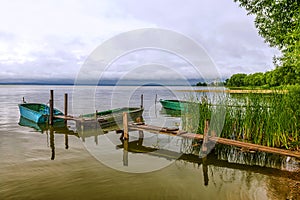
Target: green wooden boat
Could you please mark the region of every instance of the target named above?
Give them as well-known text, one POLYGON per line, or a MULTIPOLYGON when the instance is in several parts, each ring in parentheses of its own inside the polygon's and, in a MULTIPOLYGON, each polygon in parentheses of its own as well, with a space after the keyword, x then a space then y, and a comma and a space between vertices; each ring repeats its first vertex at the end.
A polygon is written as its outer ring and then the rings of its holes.
POLYGON ((191 104, 191 102, 179 100, 162 100, 161 98, 160 103, 162 104, 163 108, 168 109, 180 111, 184 111, 187 107, 190 102, 191 104))
POLYGON ((124 108, 119 108, 103 111, 95 113, 85 114, 80 116, 80 118, 87 119, 87 120, 94 119, 98 121, 101 127, 105 127, 114 125, 123 121, 123 114, 124 112, 128 113, 128 121, 136 121, 136 119, 142 117, 143 111, 144 110, 143 108, 131 107, 122 107, 124 108))

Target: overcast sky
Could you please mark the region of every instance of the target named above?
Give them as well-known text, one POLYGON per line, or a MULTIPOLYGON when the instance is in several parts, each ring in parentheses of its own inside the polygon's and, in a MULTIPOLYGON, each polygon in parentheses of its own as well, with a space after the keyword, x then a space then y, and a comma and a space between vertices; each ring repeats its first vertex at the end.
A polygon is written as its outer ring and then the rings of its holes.
MULTIPOLYGON (((227 77, 234 73, 247 73, 262 72, 273 69, 272 58, 275 54, 280 54, 277 50, 268 46, 258 34, 254 24, 254 16, 247 16, 246 11, 231 0, 153 0, 149 1, 139 0, 45 0, 41 1, 33 0, 0 0, 0 80, 47 78, 58 78, 75 79, 84 61, 93 50, 103 42, 123 32, 142 28, 159 28, 172 30, 192 38, 204 48, 215 64, 222 77, 227 77)), ((116 78, 122 76, 121 71, 126 71, 124 67, 126 64, 148 66, 152 58, 154 63, 159 63, 161 56, 170 60, 173 56, 162 56, 158 53, 147 51, 134 55, 130 55, 117 61, 118 65, 110 68, 107 75, 116 78), (148 54, 148 61, 144 60, 143 54, 148 54)), ((166 77, 167 70, 162 70, 161 73, 156 73, 153 78, 166 77)), ((179 68, 183 73, 187 71, 183 66, 184 62, 178 61, 179 68)), ((139 74, 141 77, 150 75, 139 70, 139 74)), ((193 79, 192 73, 185 73, 193 79)))

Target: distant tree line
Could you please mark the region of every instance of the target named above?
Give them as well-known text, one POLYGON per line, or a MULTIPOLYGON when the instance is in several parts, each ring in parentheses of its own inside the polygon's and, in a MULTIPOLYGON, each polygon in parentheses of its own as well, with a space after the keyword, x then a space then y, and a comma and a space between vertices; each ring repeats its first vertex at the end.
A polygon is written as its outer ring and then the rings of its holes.
POLYGON ((278 67, 274 70, 265 72, 265 73, 260 72, 247 75, 247 74, 240 73, 232 75, 230 78, 225 81, 225 85, 230 87, 259 86, 263 86, 272 87, 284 85, 296 85, 296 84, 300 85, 300 77, 294 67, 288 67, 284 66, 282 67, 278 67))

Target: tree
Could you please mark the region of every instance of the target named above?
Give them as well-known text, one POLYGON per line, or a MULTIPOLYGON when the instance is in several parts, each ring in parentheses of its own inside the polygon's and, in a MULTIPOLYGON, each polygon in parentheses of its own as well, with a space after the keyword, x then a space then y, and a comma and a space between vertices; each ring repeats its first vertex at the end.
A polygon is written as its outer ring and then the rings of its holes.
POLYGON ((244 80, 247 75, 248 74, 244 74, 240 73, 241 74, 235 74, 230 77, 231 78, 227 80, 226 83, 227 86, 236 87, 246 86, 245 85, 245 84, 244 80))
POLYGON ((239 5, 247 10, 249 14, 255 15, 255 25, 259 33, 270 46, 276 47, 282 52, 282 56, 278 60, 280 61, 277 67, 284 67, 284 69, 279 70, 275 69, 275 71, 267 74, 266 80, 269 85, 278 85, 277 80, 273 80, 280 74, 285 76, 280 84, 300 84, 300 0, 234 0, 235 2, 239 2, 239 5))
POLYGON ((207 83, 205 82, 199 82, 195 85, 198 86, 207 86, 207 83))
POLYGON ((265 77, 263 73, 259 72, 257 73, 251 74, 246 77, 245 76, 244 82, 245 86, 260 86, 265 85, 265 77))

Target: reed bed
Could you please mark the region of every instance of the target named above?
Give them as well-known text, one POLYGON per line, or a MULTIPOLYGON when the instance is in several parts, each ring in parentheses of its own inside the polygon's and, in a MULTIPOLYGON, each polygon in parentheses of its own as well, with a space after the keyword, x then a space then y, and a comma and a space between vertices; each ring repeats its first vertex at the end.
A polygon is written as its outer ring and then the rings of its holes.
POLYGON ((182 126, 185 130, 202 134, 204 129, 204 121, 209 118, 210 122, 210 131, 214 130, 218 136, 226 138, 234 139, 272 147, 291 149, 295 150, 300 148, 299 134, 300 126, 300 87, 293 87, 287 92, 277 91, 267 94, 258 93, 236 94, 225 95, 221 97, 218 95, 208 97, 204 92, 199 99, 192 98, 192 102, 182 114, 182 126))

